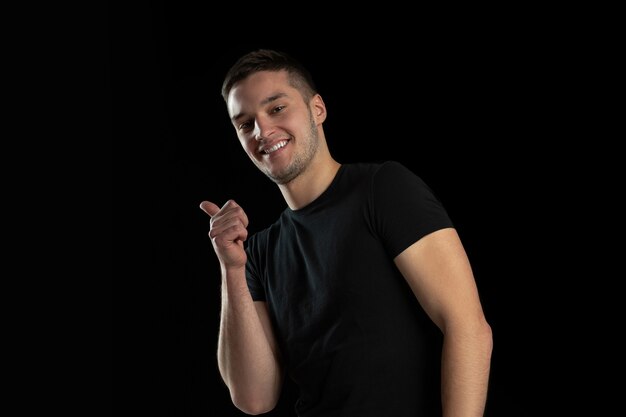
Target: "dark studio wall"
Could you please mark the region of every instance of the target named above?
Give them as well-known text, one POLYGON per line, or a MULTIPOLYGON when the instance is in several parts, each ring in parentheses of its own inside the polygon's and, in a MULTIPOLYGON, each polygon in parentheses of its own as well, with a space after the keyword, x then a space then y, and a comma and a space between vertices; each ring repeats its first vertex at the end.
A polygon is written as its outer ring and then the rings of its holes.
MULTIPOLYGON (((125 279, 114 279, 113 415, 186 416, 242 416, 232 405, 217 371, 215 353, 219 315, 219 266, 208 239, 209 219, 197 206, 204 198, 221 204, 231 197, 248 211, 251 232, 271 223, 286 205, 277 188, 256 170, 240 147, 220 95, 221 80, 227 69, 241 54, 261 46, 288 51, 301 60, 312 72, 329 112, 325 129, 331 150, 339 162, 397 160, 409 167, 433 188, 447 208, 461 236, 473 266, 486 315, 494 331, 494 348, 487 417, 538 415, 539 407, 550 407, 554 374, 546 372, 547 357, 557 354, 557 346, 540 342, 558 337, 544 324, 542 311, 553 301, 550 280, 555 270, 547 243, 533 239, 550 219, 558 215, 550 206, 553 179, 546 174, 550 155, 539 151, 541 142, 535 132, 546 116, 536 98, 541 92, 540 68, 550 61, 546 50, 533 48, 528 39, 503 27, 459 28, 455 31, 445 28, 419 33, 390 33, 363 28, 344 39, 288 25, 247 25, 202 7, 149 4, 135 10, 109 8, 112 115, 119 180, 115 195, 116 213, 126 224, 118 252, 127 263, 125 279), (219 28, 220 24, 232 25, 232 30, 219 28)), ((267 415, 290 416, 295 391, 289 386, 277 410, 267 415)))

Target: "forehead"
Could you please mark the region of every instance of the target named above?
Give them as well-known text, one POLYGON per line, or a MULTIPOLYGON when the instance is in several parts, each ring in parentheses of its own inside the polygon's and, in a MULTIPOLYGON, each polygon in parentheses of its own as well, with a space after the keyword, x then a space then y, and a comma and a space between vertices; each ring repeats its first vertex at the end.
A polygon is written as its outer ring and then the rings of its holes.
POLYGON ((235 84, 228 96, 227 104, 229 113, 231 116, 250 111, 254 108, 263 105, 263 102, 269 98, 281 94, 292 98, 300 93, 289 83, 289 76, 287 71, 282 70, 280 71, 261 71, 253 74, 235 84))

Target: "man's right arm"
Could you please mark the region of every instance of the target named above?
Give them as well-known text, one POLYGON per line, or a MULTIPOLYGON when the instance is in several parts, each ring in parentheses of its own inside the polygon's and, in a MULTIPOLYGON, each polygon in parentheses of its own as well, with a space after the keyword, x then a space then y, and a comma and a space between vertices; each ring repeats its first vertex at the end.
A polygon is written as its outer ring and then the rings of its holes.
POLYGON ((211 230, 209 234, 220 263, 222 276, 222 293, 221 316, 217 353, 219 370, 230 392, 232 400, 236 407, 248 414, 259 414, 267 412, 274 408, 280 396, 283 375, 279 362, 279 354, 270 321, 266 303, 253 301, 247 286, 245 271, 246 256, 243 243, 247 237, 248 220, 242 209, 231 199, 221 208, 208 201, 202 202, 201 207, 211 218, 211 230))

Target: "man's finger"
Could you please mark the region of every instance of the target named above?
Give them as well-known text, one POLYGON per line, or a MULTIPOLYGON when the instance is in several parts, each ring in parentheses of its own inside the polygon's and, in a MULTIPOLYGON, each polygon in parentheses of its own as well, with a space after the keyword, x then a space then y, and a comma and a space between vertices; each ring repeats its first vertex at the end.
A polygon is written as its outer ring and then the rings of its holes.
POLYGON ((200 208, 210 216, 213 217, 220 209, 220 207, 213 203, 209 201, 202 201, 200 204, 200 208))

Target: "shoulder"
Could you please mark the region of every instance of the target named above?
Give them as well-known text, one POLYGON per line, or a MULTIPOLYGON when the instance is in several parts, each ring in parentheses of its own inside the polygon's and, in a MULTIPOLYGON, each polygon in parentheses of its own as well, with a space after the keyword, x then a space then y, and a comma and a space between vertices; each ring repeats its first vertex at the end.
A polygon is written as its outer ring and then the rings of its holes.
POLYGON ((422 179, 414 172, 402 163, 394 160, 390 160, 375 164, 374 165, 375 169, 373 173, 372 179, 374 187, 387 187, 387 186, 395 188, 404 186, 408 183, 414 186, 422 187, 426 186, 422 179))
POLYGON ((350 176, 372 177, 382 175, 388 175, 392 176, 400 174, 407 175, 414 175, 409 169, 399 162, 392 160, 384 160, 386 161, 366 162, 344 164, 343 169, 344 173, 350 176))
POLYGON ((385 160, 383 161, 343 164, 340 182, 345 186, 354 187, 361 184, 367 188, 372 192, 380 192, 381 188, 393 192, 398 192, 410 186, 411 190, 429 188, 419 176, 403 164, 394 160, 385 160))
POLYGON ((403 164, 395 160, 381 160, 383 161, 367 162, 343 164, 343 168, 345 172, 353 174, 388 175, 410 175, 415 176, 415 174, 403 164))
POLYGON ((406 175, 416 177, 416 174, 408 168, 403 164, 397 161, 393 160, 389 160, 377 164, 378 166, 377 173, 380 175, 406 175))
POLYGON ((441 204, 435 192, 419 175, 400 162, 391 160, 380 163, 372 178, 371 183, 371 191, 374 199, 379 200, 393 202, 393 204, 405 204, 409 202, 421 204, 425 202, 432 203, 441 204))

